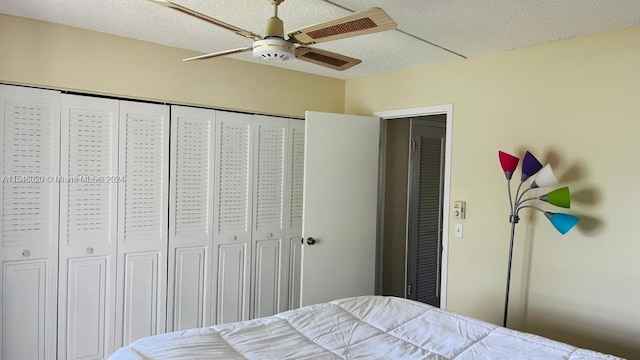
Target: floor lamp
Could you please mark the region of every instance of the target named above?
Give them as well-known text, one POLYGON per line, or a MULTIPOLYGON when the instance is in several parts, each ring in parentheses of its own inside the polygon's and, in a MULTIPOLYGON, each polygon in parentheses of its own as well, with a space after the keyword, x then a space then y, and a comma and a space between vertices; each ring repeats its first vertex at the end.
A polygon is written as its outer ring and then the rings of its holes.
POLYGON ((533 204, 537 201, 545 202, 563 208, 570 208, 570 193, 568 187, 559 188, 543 195, 524 198, 524 195, 530 191, 538 188, 556 185, 558 181, 550 165, 543 166, 528 150, 522 162, 520 183, 513 198, 511 190, 511 179, 520 159, 505 152, 499 151, 498 153, 501 166, 506 176, 510 206, 510 214, 509 221, 511 225, 510 241, 507 276, 504 311, 503 326, 507 327, 507 321, 513 247, 514 242, 515 226, 519 221, 519 211, 523 209, 533 209, 542 212, 555 228, 563 235, 576 225, 579 219, 573 215, 547 211, 533 204), (521 192, 523 186, 532 176, 537 174, 536 178, 521 192))

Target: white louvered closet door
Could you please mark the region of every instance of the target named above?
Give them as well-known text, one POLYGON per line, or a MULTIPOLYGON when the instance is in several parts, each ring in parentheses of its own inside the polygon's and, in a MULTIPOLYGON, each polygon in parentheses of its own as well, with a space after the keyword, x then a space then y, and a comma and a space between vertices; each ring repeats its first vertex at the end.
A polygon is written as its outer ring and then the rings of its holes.
POLYGON ((288 186, 287 171, 288 119, 256 115, 255 114, 253 182, 252 263, 252 274, 251 281, 252 296, 250 318, 270 316, 281 311, 287 310, 287 270, 288 257, 285 227, 288 218, 286 208, 285 190, 288 186))
POLYGON ((305 132, 305 123, 301 120, 289 120, 288 163, 288 183, 289 195, 287 200, 289 213, 286 224, 288 244, 288 265, 286 270, 288 273, 287 279, 288 283, 287 290, 288 303, 289 309, 294 309, 300 307, 301 256, 302 246, 301 242, 302 232, 303 196, 304 174, 304 154, 305 132))
POLYGON ((118 150, 118 129, 119 101, 66 94, 62 96, 61 127, 60 238, 58 326, 58 353, 60 359, 107 359, 114 350, 117 216, 118 150))
POLYGON ((214 303, 213 324, 219 324, 249 319, 251 240, 253 145, 253 115, 216 111, 216 119, 214 205, 214 252, 215 260, 213 286, 216 295, 214 303))
POLYGON ((140 338, 164 332, 166 323, 167 245, 168 219, 169 119, 169 106, 163 105, 120 101, 119 174, 125 177, 125 181, 119 184, 118 221, 116 323, 116 347, 126 345, 140 338))
POLYGON ((0 360, 52 360, 56 358, 56 323, 58 244, 58 221, 59 187, 55 177, 59 175, 60 117, 60 92, 0 85, 0 170, 2 177, 0 196, 2 200, 0 211, 0 340, 0 360))
POLYGON ((211 312, 212 290, 211 283, 213 248, 213 197, 214 189, 213 168, 214 158, 213 154, 216 111, 178 106, 171 106, 171 170, 169 228, 169 275, 168 292, 167 331, 175 331, 211 325, 211 312))

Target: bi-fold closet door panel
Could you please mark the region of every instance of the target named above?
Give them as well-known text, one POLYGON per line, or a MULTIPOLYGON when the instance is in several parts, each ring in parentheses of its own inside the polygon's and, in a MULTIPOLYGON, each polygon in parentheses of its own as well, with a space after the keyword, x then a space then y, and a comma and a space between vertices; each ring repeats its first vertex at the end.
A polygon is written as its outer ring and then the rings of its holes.
POLYGON ((251 250, 252 254, 251 301, 250 318, 269 316, 288 309, 287 298, 287 281, 289 273, 287 267, 289 255, 286 233, 286 225, 288 219, 287 192, 289 180, 287 176, 288 132, 289 119, 254 115, 254 129, 253 200, 253 213, 251 250))
MULTIPOLYGON (((172 106, 172 119, 171 191, 170 200, 169 247, 168 331, 232 322, 269 315, 289 309, 289 287, 291 272, 300 268, 289 264, 290 242, 290 203, 289 190, 291 174, 289 162, 290 142, 289 125, 290 119, 172 106)), ((302 173, 295 175, 299 181, 300 199, 296 199, 301 207, 302 173)), ((298 132, 298 142, 304 141, 304 133, 298 132)), ((303 146, 299 145, 300 154, 296 161, 301 161, 303 146)))
POLYGON ((287 295, 288 309, 294 309, 300 307, 301 256, 302 246, 301 242, 302 232, 302 220, 304 173, 305 123, 300 120, 289 120, 288 149, 288 167, 287 171, 288 183, 288 188, 287 207, 288 215, 286 224, 288 244, 288 255, 286 272, 288 272, 287 280, 288 284, 287 289, 287 295))
POLYGON ((119 100, 63 94, 62 98, 61 121, 61 137, 60 218, 58 314, 58 359, 106 359, 114 350, 117 219, 117 185, 122 180, 118 175, 118 134, 119 100))
POLYGON ((250 319, 250 283, 251 255, 252 193, 253 179, 252 174, 253 154, 253 115, 216 111, 214 183, 214 244, 215 264, 213 272, 213 288, 215 292, 213 315, 213 323, 218 324, 250 319))
POLYGON ((118 222, 116 310, 116 348, 130 343, 140 338, 165 332, 166 324, 167 248, 168 227, 169 106, 165 105, 121 101, 119 121, 119 175, 125 178, 118 185, 118 222))
POLYGON ((51 360, 56 359, 56 323, 58 248, 58 222, 59 188, 56 179, 59 174, 60 123, 60 92, 54 91, 0 85, 0 171, 2 179, 0 195, 2 202, 0 209, 0 337, 0 360, 26 359, 51 360))
POLYGON ((171 106, 171 169, 169 228, 169 259, 167 331, 175 331, 211 325, 212 291, 213 235, 214 213, 213 209, 214 189, 214 173, 215 125, 216 111, 179 106, 171 106))

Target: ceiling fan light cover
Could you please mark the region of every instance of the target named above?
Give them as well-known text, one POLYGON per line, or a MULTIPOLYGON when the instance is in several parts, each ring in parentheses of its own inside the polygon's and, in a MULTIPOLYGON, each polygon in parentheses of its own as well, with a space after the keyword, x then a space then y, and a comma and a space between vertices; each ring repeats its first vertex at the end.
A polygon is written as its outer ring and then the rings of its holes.
POLYGON ((253 56, 261 60, 272 61, 287 61, 295 58, 295 45, 292 43, 279 38, 268 38, 261 40, 255 41, 253 45, 253 56))

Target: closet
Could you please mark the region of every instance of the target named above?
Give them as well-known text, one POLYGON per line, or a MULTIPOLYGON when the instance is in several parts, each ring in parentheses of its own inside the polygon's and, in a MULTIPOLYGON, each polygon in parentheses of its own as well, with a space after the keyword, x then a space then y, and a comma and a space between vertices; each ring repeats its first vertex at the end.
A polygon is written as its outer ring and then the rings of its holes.
POLYGON ((303 173, 301 163, 304 152, 304 123, 297 120, 178 106, 172 106, 172 132, 169 258, 168 332, 266 316, 295 307, 299 301, 299 285, 290 286, 290 281, 299 280, 302 190, 303 173))
POLYGON ((0 260, 0 317, 1 359, 105 359, 118 348, 140 338, 160 333, 266 316, 298 306, 299 302, 300 251, 304 141, 304 123, 298 120, 196 108, 62 94, 57 91, 0 85, 0 166, 2 170, 0 260))

